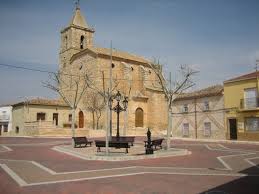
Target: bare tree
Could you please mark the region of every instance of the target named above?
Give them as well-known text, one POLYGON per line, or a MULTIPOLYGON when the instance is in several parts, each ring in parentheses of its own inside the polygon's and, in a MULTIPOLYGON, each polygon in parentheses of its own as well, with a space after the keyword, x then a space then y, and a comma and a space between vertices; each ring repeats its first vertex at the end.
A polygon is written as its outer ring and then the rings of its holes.
POLYGON ((91 79, 92 79, 90 74, 91 74, 85 66, 81 65, 79 68, 75 68, 71 69, 67 68, 63 68, 59 71, 57 73, 53 73, 49 75, 49 80, 43 83, 44 86, 58 93, 60 96, 71 109, 72 111, 72 123, 71 125, 72 137, 75 137, 75 112, 83 96, 86 92, 86 91, 93 83, 91 79))
POLYGON ((158 60, 154 60, 154 62, 149 64, 149 65, 153 70, 155 73, 162 90, 165 96, 167 103, 168 118, 167 137, 167 149, 171 148, 170 147, 170 138, 172 127, 172 104, 173 102, 177 97, 179 95, 188 89, 194 86, 195 84, 192 80, 193 75, 199 72, 193 70, 190 66, 186 65, 181 65, 180 68, 180 72, 179 72, 181 76, 179 80, 172 82, 171 77, 171 72, 170 74, 170 78, 168 82, 165 77, 162 69, 162 65, 160 65, 158 60))
POLYGON ((90 90, 92 91, 87 92, 83 99, 83 106, 84 106, 86 110, 90 111, 92 114, 92 120, 93 118, 92 125, 93 129, 98 129, 99 127, 99 121, 103 111, 105 107, 105 100, 102 95, 95 90, 90 90))

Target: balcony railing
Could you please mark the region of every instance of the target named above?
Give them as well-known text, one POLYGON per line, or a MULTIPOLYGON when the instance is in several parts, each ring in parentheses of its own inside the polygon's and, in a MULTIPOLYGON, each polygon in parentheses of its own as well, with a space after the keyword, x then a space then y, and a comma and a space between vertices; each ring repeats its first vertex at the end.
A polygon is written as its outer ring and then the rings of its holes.
POLYGON ((9 121, 10 117, 9 115, 0 115, 0 121, 9 121))
POLYGON ((243 109, 251 109, 258 108, 259 106, 259 98, 257 97, 253 97, 255 98, 245 98, 240 100, 240 108, 243 109))

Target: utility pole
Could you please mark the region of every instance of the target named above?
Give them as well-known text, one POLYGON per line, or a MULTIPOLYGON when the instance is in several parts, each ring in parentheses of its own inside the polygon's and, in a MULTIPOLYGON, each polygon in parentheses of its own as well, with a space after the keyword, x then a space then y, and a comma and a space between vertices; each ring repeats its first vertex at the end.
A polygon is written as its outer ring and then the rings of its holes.
POLYGON ((168 89, 170 89, 169 93, 168 106, 168 122, 167 137, 167 150, 171 149, 170 148, 170 138, 172 126, 172 120, 171 116, 172 118, 171 112, 172 114, 172 106, 171 102, 172 98, 171 90, 172 92, 171 76, 171 71, 169 74, 169 82, 170 82, 169 84, 170 88, 168 89))
POLYGON ((255 66, 256 72, 256 82, 257 94, 257 96, 259 92, 258 83, 258 68, 259 60, 256 60, 256 68, 255 66))
MULTIPOLYGON (((109 71, 110 69, 109 74, 110 74, 109 77, 109 91, 110 89, 109 94, 109 99, 112 95, 112 76, 113 60, 113 49, 112 42, 111 40, 110 51, 110 66, 109 71)), ((109 117, 110 121, 110 140, 112 136, 112 111, 111 109, 109 115, 110 119, 109 117)))
POLYGON ((197 135, 198 137, 197 132, 197 100, 195 97, 194 101, 195 105, 195 137, 197 140, 197 135))

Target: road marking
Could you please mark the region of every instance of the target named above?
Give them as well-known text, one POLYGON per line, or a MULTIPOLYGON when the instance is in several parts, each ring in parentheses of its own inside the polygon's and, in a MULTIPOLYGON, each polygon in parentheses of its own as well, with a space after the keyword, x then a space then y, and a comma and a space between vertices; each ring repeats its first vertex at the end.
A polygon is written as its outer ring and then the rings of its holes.
POLYGON ((28 161, 30 162, 34 165, 49 173, 52 175, 55 175, 56 173, 56 172, 44 166, 37 162, 33 161, 28 161))
POLYGON ((0 146, 13 146, 17 147, 24 146, 35 146, 50 145, 55 145, 60 144, 71 143, 71 141, 53 141, 49 142, 45 142, 37 143, 33 143, 17 144, 0 144, 0 146))
MULTIPOLYGON (((4 159, 0 159, 0 167, 16 181, 21 187, 28 186, 50 184, 88 180, 120 177, 136 175, 147 174, 157 174, 180 175, 203 176, 223 176, 244 177, 246 176, 259 177, 259 174, 246 174, 233 172, 233 170, 229 164, 225 159, 233 157, 242 156, 242 157, 257 154, 257 153, 250 150, 237 150, 224 147, 226 146, 221 146, 221 144, 215 144, 210 146, 206 144, 206 145, 202 144, 209 150, 214 151, 232 152, 237 154, 220 156, 216 157, 218 160, 225 168, 220 169, 214 168, 215 169, 201 168, 196 168, 174 167, 160 167, 134 166, 130 166, 118 168, 101 169, 80 171, 64 172, 57 172, 35 161, 20 160, 4 159), (36 182, 38 181, 33 178, 33 182, 27 182, 22 178, 25 174, 18 174, 10 168, 6 162, 28 162, 42 170, 48 173, 50 180, 52 176, 57 176, 56 178, 61 180, 51 181, 36 182), (100 172, 105 172, 106 171, 105 176, 99 176, 95 174, 89 175, 82 173, 100 172), (70 179, 65 179, 61 177, 58 177, 58 175, 67 175, 70 174, 70 179), (219 172, 225 169, 229 173, 219 172), (89 176, 87 177, 78 178, 78 176, 89 176), (222 148, 213 148, 215 145, 222 148), (125 169, 129 173, 123 173, 125 169), (238 154, 235 152, 240 152, 238 154)), ((250 160, 259 158, 259 157, 255 157, 251 158, 241 158, 252 166, 256 166, 256 164, 250 160)), ((26 176, 30 176, 29 172, 26 176)))
POLYGON ((251 165, 257 168, 259 168, 258 164, 256 164, 250 160, 259 159, 259 157, 252 157, 254 158, 249 158, 243 159, 251 165))
POLYGON ((14 179, 12 180, 15 180, 22 188, 22 186, 26 186, 27 184, 23 179, 12 170, 5 164, 0 164, 0 168, 1 166, 3 170, 8 174, 9 174, 10 177, 14 179))
POLYGON ((0 145, 1 147, 5 149, 6 150, 0 150, 0 152, 4 152, 13 151, 12 149, 4 145, 0 145))

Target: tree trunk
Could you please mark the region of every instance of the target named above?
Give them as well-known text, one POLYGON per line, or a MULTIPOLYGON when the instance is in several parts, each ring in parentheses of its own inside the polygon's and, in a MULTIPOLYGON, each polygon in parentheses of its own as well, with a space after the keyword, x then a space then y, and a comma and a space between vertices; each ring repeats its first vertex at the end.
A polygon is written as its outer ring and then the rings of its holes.
MULTIPOLYGON (((75 109, 73 106, 72 111, 72 120, 71 127, 72 137, 75 137, 75 109)), ((72 138, 72 147, 74 143, 73 139, 72 138)))
POLYGON ((169 106, 168 104, 168 120, 167 135, 167 144, 166 149, 169 150, 170 148, 170 140, 171 142, 170 138, 172 127, 172 122, 171 113, 172 111, 170 107, 169 106))
POLYGON ((92 111, 92 119, 93 117, 92 125, 93 131, 95 128, 95 113, 96 112, 92 111))
POLYGON ((96 121, 96 128, 99 129, 99 121, 101 116, 101 112, 100 110, 98 115, 98 110, 96 113, 96 118, 97 116, 96 121))
POLYGON ((107 101, 106 110, 106 115, 107 113, 106 122, 106 144, 105 149, 106 151, 106 155, 108 155, 109 149, 108 151, 109 141, 109 137, 110 123, 110 111, 109 106, 107 101))

